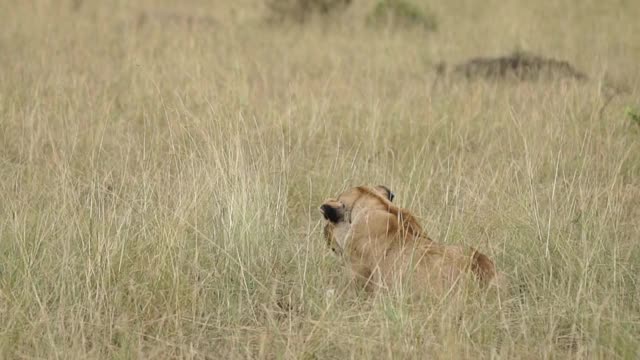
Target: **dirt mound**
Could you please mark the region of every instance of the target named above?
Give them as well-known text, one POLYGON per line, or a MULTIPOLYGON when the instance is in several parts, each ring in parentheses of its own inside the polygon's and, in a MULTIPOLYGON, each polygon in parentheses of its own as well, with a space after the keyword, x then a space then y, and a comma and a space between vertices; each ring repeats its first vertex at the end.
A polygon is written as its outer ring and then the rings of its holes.
POLYGON ((505 79, 528 80, 560 78, 570 78, 578 80, 586 80, 587 76, 569 63, 565 61, 547 58, 524 52, 518 51, 506 56, 496 57, 481 57, 473 58, 466 62, 456 65, 447 70, 447 65, 442 63, 437 66, 437 70, 439 74, 446 74, 459 75, 470 78, 505 79))

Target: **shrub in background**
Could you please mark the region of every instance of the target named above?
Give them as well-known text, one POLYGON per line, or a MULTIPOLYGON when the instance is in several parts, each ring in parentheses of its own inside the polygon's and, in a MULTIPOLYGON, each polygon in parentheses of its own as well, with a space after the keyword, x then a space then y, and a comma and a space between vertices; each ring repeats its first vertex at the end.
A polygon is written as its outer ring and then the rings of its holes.
POLYGON ((343 11, 351 4, 352 0, 266 0, 266 6, 270 13, 270 20, 280 22, 290 20, 301 23, 308 21, 312 16, 317 15, 325 16, 337 12, 343 11))
POLYGON ((639 126, 640 126, 640 109, 631 107, 630 106, 625 109, 626 116, 634 123, 639 126))
POLYGON ((373 26, 400 27, 409 27, 418 26, 423 28, 428 31, 435 31, 437 27, 436 17, 431 14, 427 14, 423 9, 412 3, 405 0, 379 0, 372 12, 368 15, 367 22, 373 26))

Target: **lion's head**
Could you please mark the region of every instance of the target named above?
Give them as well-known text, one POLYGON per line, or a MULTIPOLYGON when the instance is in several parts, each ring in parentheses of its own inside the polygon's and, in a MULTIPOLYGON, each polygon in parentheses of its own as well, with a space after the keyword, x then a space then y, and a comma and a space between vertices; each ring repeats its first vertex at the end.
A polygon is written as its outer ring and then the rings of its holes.
POLYGON ((335 254, 340 255, 344 246, 343 241, 354 213, 363 209, 375 206, 389 207, 396 195, 386 186, 382 185, 372 187, 366 186, 358 186, 345 191, 335 198, 330 198, 324 201, 320 208, 320 210, 326 221, 324 229, 324 237, 328 246, 335 254))

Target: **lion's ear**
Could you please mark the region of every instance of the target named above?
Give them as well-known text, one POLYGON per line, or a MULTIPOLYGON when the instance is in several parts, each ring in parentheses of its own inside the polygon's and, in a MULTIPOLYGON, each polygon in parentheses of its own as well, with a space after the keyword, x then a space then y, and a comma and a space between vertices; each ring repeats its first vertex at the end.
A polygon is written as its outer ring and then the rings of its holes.
POLYGON ((332 200, 328 200, 323 203, 320 207, 320 211, 321 211, 325 219, 331 222, 336 223, 342 221, 344 218, 344 205, 338 201, 332 200))
POLYGON ((376 185, 376 190, 378 191, 390 201, 392 202, 394 200, 395 196, 395 194, 386 186, 382 185, 378 185, 377 187, 376 185))

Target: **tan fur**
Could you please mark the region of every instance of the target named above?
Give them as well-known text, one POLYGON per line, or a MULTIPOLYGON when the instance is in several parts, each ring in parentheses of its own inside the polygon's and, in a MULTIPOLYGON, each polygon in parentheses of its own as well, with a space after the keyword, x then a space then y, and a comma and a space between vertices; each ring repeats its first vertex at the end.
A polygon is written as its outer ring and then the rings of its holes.
POLYGON ((485 255, 472 248, 467 249, 462 246, 439 244, 430 239, 410 212, 394 205, 386 195, 384 187, 371 187, 359 186, 346 191, 334 199, 327 199, 320 208, 325 215, 331 211, 335 221, 327 221, 324 232, 327 243, 337 255, 343 257, 356 281, 366 289, 387 288, 410 281, 413 288, 422 288, 429 291, 445 291, 453 286, 465 273, 472 273, 483 285, 491 282, 496 276, 495 264, 485 255))

